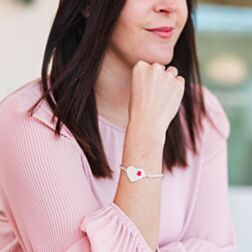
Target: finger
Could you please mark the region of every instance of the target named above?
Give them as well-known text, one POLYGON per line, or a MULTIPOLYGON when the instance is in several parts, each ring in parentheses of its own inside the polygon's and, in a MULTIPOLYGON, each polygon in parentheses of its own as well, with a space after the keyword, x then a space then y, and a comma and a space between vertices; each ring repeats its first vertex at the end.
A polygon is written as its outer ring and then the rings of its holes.
POLYGON ((178 74, 178 71, 176 67, 170 66, 169 66, 166 71, 166 72, 170 73, 176 78, 178 74))
POLYGON ((185 79, 181 76, 179 74, 179 77, 178 75, 176 79, 183 84, 185 83, 185 79))
POLYGON ((159 69, 163 69, 161 70, 165 69, 165 65, 163 65, 157 62, 155 62, 151 65, 154 67, 159 69))

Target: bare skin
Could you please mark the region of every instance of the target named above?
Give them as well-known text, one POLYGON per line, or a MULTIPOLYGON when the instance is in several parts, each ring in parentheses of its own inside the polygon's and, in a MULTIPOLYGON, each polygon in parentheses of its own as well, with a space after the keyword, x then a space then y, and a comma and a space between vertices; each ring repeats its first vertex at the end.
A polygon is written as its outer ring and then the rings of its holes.
MULTIPOLYGON (((154 0, 150 1, 142 0, 127 0, 116 26, 99 74, 95 87, 96 98, 98 113, 111 122, 126 129, 122 161, 123 166, 133 165, 143 168, 146 173, 156 174, 162 172, 162 155, 166 131, 179 108, 184 92, 184 80, 178 73, 176 67, 170 67, 165 71, 164 65, 172 60, 174 47, 185 24, 187 17, 187 6, 185 0, 154 0), (161 26, 170 26, 174 27, 172 37, 168 39, 163 39, 148 32, 144 29, 161 26)), ((125 172, 121 172, 119 182, 114 201, 129 217, 135 224, 151 249, 155 251, 158 243, 160 215, 160 201, 161 179, 157 178, 153 179, 145 178, 134 183, 130 182, 126 176, 125 172)))
MULTIPOLYGON (((184 80, 181 76, 177 76, 177 69, 173 67, 168 68, 166 72, 163 66, 157 63, 150 65, 147 62, 139 61, 133 71, 132 92, 129 111, 130 118, 125 137, 122 163, 124 166, 133 165, 144 168, 145 172, 152 174, 161 173, 162 169, 162 156, 165 139, 165 133, 168 126, 178 110, 184 91, 184 80)), ((120 178, 114 202, 120 206, 134 222, 153 251, 157 248, 159 232, 160 216, 160 200, 161 178, 143 179, 133 183, 129 181, 124 172, 122 172, 120 178)))

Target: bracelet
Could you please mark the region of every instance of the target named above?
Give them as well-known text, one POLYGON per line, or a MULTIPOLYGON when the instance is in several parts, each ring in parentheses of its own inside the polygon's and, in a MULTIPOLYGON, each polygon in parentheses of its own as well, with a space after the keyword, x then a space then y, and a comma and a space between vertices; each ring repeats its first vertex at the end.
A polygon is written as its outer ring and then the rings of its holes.
POLYGON ((120 168, 125 171, 126 171, 127 176, 131 182, 134 182, 139 180, 143 178, 159 178, 164 176, 164 174, 145 174, 145 173, 144 169, 135 167, 136 166, 129 166, 126 168, 121 164, 120 163, 120 168))

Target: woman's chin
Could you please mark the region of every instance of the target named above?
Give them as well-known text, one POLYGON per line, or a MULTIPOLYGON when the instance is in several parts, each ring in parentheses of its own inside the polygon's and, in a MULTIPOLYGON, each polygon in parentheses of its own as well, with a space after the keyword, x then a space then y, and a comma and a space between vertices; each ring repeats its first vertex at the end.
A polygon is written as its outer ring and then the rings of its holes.
POLYGON ((139 56, 132 61, 130 61, 132 66, 133 67, 138 61, 142 60, 149 63, 149 64, 158 63, 163 65, 167 65, 172 61, 173 57, 173 51, 169 52, 171 53, 165 53, 167 54, 162 53, 153 55, 144 55, 139 57, 139 56))
POLYGON ((164 54, 164 53, 160 55, 154 55, 147 57, 146 61, 150 63, 151 64, 156 63, 156 62, 160 64, 165 65, 169 64, 172 60, 173 56, 173 52, 171 53, 164 54))
POLYGON ((170 60, 166 60, 168 59, 162 60, 159 59, 155 60, 149 61, 149 64, 158 63, 162 65, 167 65, 172 61, 170 60))

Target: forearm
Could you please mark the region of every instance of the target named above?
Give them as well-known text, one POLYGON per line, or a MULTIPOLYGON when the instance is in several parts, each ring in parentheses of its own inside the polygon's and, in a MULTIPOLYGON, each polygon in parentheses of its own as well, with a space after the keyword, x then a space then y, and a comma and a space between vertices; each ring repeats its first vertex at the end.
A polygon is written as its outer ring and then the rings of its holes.
MULTIPOLYGON (((161 178, 145 178, 133 183, 129 181, 124 171, 122 170, 114 202, 121 207, 136 225, 151 248, 155 251, 158 241, 160 214, 160 204, 161 178)), ((148 132, 142 128, 132 123, 127 129, 127 133, 125 139, 122 163, 125 166, 132 165, 143 168, 146 173, 153 174, 162 173, 162 160, 164 140, 162 134, 158 134, 152 130, 152 132, 148 132)))

